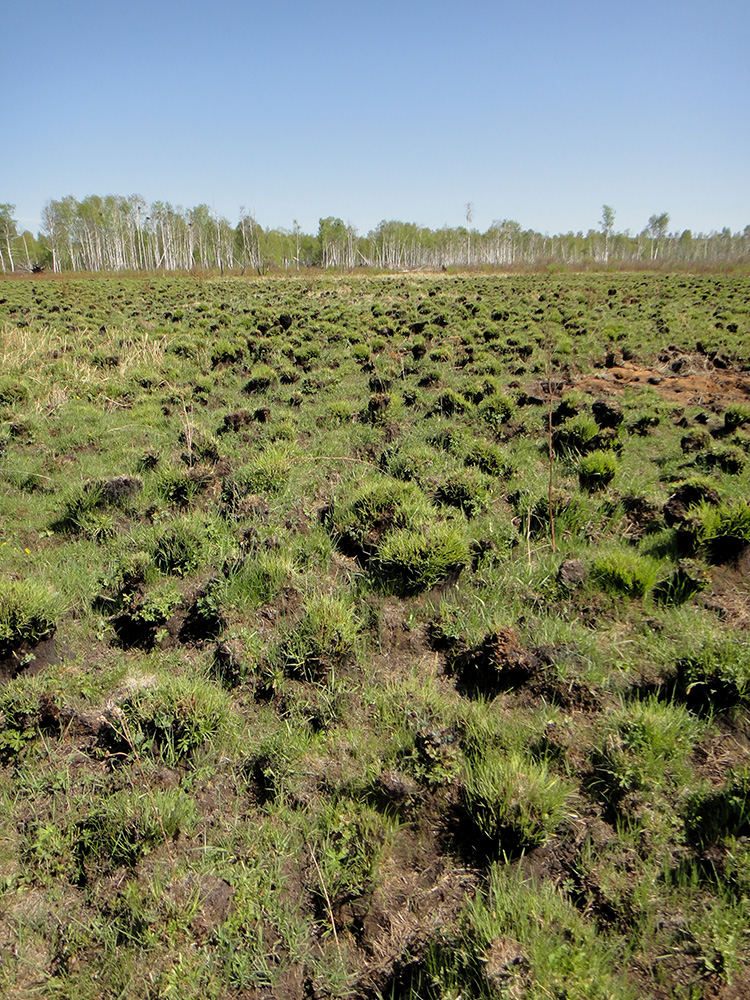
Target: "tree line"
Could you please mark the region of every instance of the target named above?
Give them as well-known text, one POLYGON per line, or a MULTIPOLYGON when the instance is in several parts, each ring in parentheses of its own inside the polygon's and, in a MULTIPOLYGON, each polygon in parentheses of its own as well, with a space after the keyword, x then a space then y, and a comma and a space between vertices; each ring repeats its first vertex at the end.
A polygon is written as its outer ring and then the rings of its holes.
POLYGON ((250 270, 261 274, 273 269, 296 270, 312 267, 346 269, 361 267, 395 270, 535 266, 636 265, 658 262, 683 265, 709 265, 750 261, 750 225, 735 233, 727 228, 705 234, 671 230, 669 213, 653 214, 640 233, 616 232, 612 206, 604 205, 597 229, 551 235, 524 228, 515 220, 495 220, 484 233, 471 227, 472 205, 466 205, 466 226, 432 229, 407 222, 384 220, 366 235, 337 217, 320 218, 317 233, 304 233, 295 219, 292 228, 265 228, 242 207, 235 225, 204 204, 186 209, 159 200, 149 204, 140 196, 92 195, 80 200, 70 196, 45 203, 39 234, 19 230, 12 203, 0 203, 0 269, 3 274, 44 269, 60 272, 142 271, 208 269, 250 270))

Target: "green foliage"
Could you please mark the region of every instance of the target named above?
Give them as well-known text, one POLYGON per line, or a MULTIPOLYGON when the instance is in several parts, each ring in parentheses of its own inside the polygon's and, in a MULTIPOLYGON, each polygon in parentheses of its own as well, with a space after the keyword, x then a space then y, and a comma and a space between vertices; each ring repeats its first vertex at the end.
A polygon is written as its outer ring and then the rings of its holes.
POLYGON ((29 387, 25 380, 13 376, 5 375, 0 378, 0 406, 14 407, 25 402, 29 396, 29 387))
MULTIPOLYGON (((0 454, 0 602, 30 581, 59 589, 72 613, 42 608, 25 633, 15 620, 0 659, 0 898, 4 920, 0 994, 224 1000, 230 995, 341 997, 381 991, 386 998, 628 998, 631 994, 688 997, 741 990, 750 955, 747 779, 742 748, 749 687, 744 633, 748 424, 743 406, 669 401, 670 379, 593 400, 591 370, 635 356, 644 370, 677 370, 699 355, 733 372, 745 363, 749 310, 745 275, 623 272, 390 275, 249 273, 298 254, 295 234, 267 231, 248 221, 220 243, 244 255, 245 275, 219 274, 76 276, 0 281, 0 454), (551 380, 555 462, 549 464, 546 380, 551 380), (51 635, 56 624, 63 640, 28 649, 18 635, 51 635), (604 501, 597 489, 614 468, 619 493, 604 501), (395 914, 396 938, 381 921, 384 906, 395 914), (446 868, 446 849, 469 868, 446 868)), ((336 255, 347 226, 324 219, 325 246, 299 241, 300 265, 336 255)), ((374 252, 422 241, 420 233, 385 223, 374 252)), ((218 236, 217 221, 205 205, 193 217, 205 251, 218 236)), ((601 249, 602 232, 568 241, 571 260, 601 249)), ((521 245, 522 233, 505 223, 491 245, 521 245)), ((117 206, 87 202, 92 225, 117 206)), ((162 206, 155 229, 180 221, 162 206)))
POLYGON ((231 574, 219 594, 220 604, 241 613, 259 607, 272 601, 290 580, 294 572, 294 562, 288 551, 261 550, 242 562, 231 574))
POLYGON ((727 407, 724 416, 725 429, 731 431, 743 426, 750 424, 750 404, 734 403, 727 407))
POLYGON ((242 499, 252 494, 277 494, 283 491, 289 479, 294 458, 294 453, 283 446, 283 445, 269 447, 254 460, 240 467, 222 483, 221 498, 225 511, 230 512, 236 511, 242 499))
POLYGON ((695 510, 695 520, 685 529, 694 533, 697 543, 704 548, 711 561, 723 562, 737 555, 742 548, 750 543, 750 502, 746 500, 739 500, 733 503, 723 503, 719 505, 701 504, 695 510))
POLYGON ((181 831, 190 832, 196 823, 197 815, 194 801, 181 789, 155 789, 148 794, 142 793, 135 798, 128 791, 117 792, 102 799, 75 828, 73 848, 81 870, 80 878, 85 879, 85 871, 93 865, 111 868, 123 866, 133 867, 143 855, 160 844, 174 840, 181 831))
POLYGON ((586 1000, 634 1000, 636 993, 625 980, 621 953, 616 943, 604 935, 550 882, 538 883, 497 864, 491 867, 488 890, 479 892, 464 908, 456 937, 437 938, 430 948, 426 965, 432 983, 438 984, 439 993, 428 992, 426 996, 456 996, 457 992, 483 1000, 522 995, 530 1000, 547 1000, 552 997, 586 1000))
POLYGON ((591 415, 582 413, 562 423, 553 434, 553 445, 556 455, 576 455, 585 453, 599 434, 599 426, 591 415))
POLYGON ((170 526, 156 536, 152 551, 154 563, 162 573, 185 576, 195 571, 202 564, 208 544, 205 521, 189 516, 174 519, 170 526))
POLYGON ((251 394, 268 390, 272 386, 278 381, 278 376, 276 371, 268 365, 264 364, 257 364, 253 368, 244 389, 246 393, 251 394))
POLYGON ((204 472, 196 469, 187 469, 176 467, 163 467, 157 472, 153 487, 155 494, 168 503, 184 508, 189 507, 207 488, 212 478, 204 472))
POLYGON ((493 476, 500 476, 509 472, 509 461, 507 455, 501 447, 489 442, 477 441, 468 448, 464 460, 465 465, 478 467, 481 472, 493 476))
POLYGON ((710 469, 718 469, 730 475, 739 475, 745 467, 747 457, 742 449, 731 445, 723 448, 713 448, 702 453, 697 456, 698 465, 710 469))
POLYGON ((551 772, 545 763, 534 763, 517 753, 489 752, 466 763, 464 801, 467 816, 478 834, 493 853, 511 855, 546 842, 565 817, 565 805, 572 791, 567 784, 551 772))
POLYGON ((415 484, 398 482, 379 476, 370 478, 350 496, 343 496, 334 503, 328 522, 332 533, 344 542, 367 555, 372 555, 385 535, 390 531, 404 528, 408 525, 421 522, 426 518, 429 505, 427 498, 415 484))
POLYGON ((470 402, 460 393, 452 389, 448 388, 438 397, 437 404, 437 411, 442 413, 445 416, 451 416, 457 414, 462 414, 472 407, 470 402))
POLYGON ((467 474, 459 474, 449 478, 440 484, 435 493, 435 499, 438 504, 457 508, 461 510, 470 518, 479 514, 486 505, 488 500, 488 492, 484 483, 467 474))
POLYGON ((313 854, 317 863, 317 886, 313 880, 315 895, 323 906, 358 899, 372 892, 378 875, 378 864, 382 856, 385 839, 385 831, 382 819, 376 811, 364 805, 350 801, 332 803, 323 810, 319 817, 313 854))
POLYGON ((515 410, 515 406, 512 400, 508 397, 501 394, 494 395, 482 402, 478 408, 477 415, 479 419, 493 430, 498 430, 502 425, 510 420, 514 414, 515 410))

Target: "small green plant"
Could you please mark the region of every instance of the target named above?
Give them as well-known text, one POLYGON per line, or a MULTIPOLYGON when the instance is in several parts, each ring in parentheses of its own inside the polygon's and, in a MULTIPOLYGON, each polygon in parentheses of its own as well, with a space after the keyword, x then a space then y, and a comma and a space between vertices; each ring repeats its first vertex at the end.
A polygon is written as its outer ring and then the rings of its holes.
POLYGON ((545 763, 535 763, 517 754, 492 751, 467 763, 465 775, 464 802, 467 815, 477 832, 492 852, 512 855, 545 842, 564 819, 566 803, 572 791, 567 784, 551 772, 545 763))
POLYGON ((329 804, 319 817, 315 844, 310 846, 314 863, 315 877, 312 882, 314 896, 325 906, 358 899, 372 892, 378 873, 378 863, 381 857, 385 841, 385 832, 382 819, 377 812, 368 806, 345 800, 329 804))
POLYGON ((747 460, 747 456, 741 448, 730 445, 723 448, 713 448, 704 452, 697 457, 698 464, 709 469, 718 469, 729 475, 739 475, 745 467, 747 460))
POLYGON ((413 995, 446 997, 467 996, 491 1000, 502 997, 524 996, 534 1000, 557 998, 596 1000, 635 1000, 636 991, 629 986, 622 971, 622 957, 618 942, 601 933, 560 890, 549 882, 539 882, 498 862, 491 867, 488 887, 465 905, 456 932, 443 934, 433 940, 428 947, 424 976, 417 977, 417 985, 421 980, 428 990, 413 995))
POLYGON ((477 411, 477 415, 481 421, 496 431, 511 419, 515 411, 515 405, 508 397, 501 394, 491 396, 480 404, 477 411))
POLYGON ((631 703, 609 717, 599 740, 592 753, 594 772, 590 787, 608 804, 615 804, 628 792, 643 790, 650 794, 666 793, 670 784, 679 787, 690 778, 686 758, 703 731, 704 725, 681 705, 671 705, 651 699, 631 703))
POLYGON ((553 432, 552 444, 556 455, 572 455, 583 454, 590 450, 593 443, 599 434, 600 429, 593 416, 586 413, 582 413, 566 421, 553 432))
POLYGON ((462 414, 471 408, 471 403, 460 393, 447 387, 438 398, 436 410, 446 416, 451 416, 455 414, 462 414))
POLYGON ((200 679, 175 677, 166 679, 159 683, 136 688, 108 717, 110 728, 117 739, 135 753, 159 755, 170 766, 190 756, 208 742, 217 741, 229 733, 232 717, 229 695, 214 684, 200 679))
POLYGON ((266 391, 279 380, 276 370, 265 364, 257 364, 253 369, 243 391, 249 394, 266 391))
POLYGON ((464 464, 468 466, 476 466, 483 473, 493 476, 498 476, 509 473, 510 463, 505 451, 498 445, 488 442, 478 441, 470 446, 464 458, 464 464))
POLYGON ((286 487, 290 474, 294 456, 290 450, 282 445, 271 445, 253 461, 238 468, 231 477, 226 478, 222 484, 221 501, 227 511, 235 510, 242 499, 252 494, 261 494, 265 493, 278 494, 286 487))
POLYGON ((724 503, 717 505, 702 503, 695 510, 694 519, 687 528, 695 535, 698 545, 703 547, 712 562, 725 562, 738 555, 742 548, 750 544, 750 501, 740 500, 733 503, 724 503))
POLYGON ((208 541, 205 524, 194 517, 176 518, 167 529, 156 538, 152 551, 154 563, 162 573, 184 576, 193 572, 202 564, 208 541))
POLYGON ((399 482, 380 476, 368 480, 351 496, 336 501, 328 519, 330 531, 346 546, 350 546, 365 556, 372 556, 383 538, 389 532, 423 521, 429 509, 429 501, 416 484, 399 482))
POLYGON ((77 823, 74 834, 73 847, 80 871, 79 880, 84 881, 93 867, 107 870, 121 866, 134 867, 142 856, 160 844, 172 841, 182 829, 189 833, 197 819, 194 800, 179 788, 159 790, 155 789, 149 793, 136 796, 126 790, 101 798, 85 818, 77 823))
POLYGON ((294 563, 291 554, 285 551, 261 550, 243 562, 231 574, 221 589, 219 599, 222 606, 242 612, 259 607, 273 600, 292 577, 294 572, 294 563))
POLYGON ((184 469, 176 467, 164 467, 158 471, 154 482, 153 489, 157 496, 168 503, 183 508, 189 507, 198 496, 206 490, 211 481, 211 476, 204 472, 194 468, 184 469))

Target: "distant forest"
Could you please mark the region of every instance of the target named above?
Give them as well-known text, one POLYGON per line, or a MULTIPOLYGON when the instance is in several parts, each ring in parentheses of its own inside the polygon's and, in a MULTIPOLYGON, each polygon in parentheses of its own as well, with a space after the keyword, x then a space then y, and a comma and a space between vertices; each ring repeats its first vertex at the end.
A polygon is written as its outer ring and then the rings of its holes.
POLYGON ((235 226, 204 204, 188 209, 158 201, 149 204, 140 196, 91 195, 80 201, 71 196, 45 203, 40 233, 20 232, 13 204, 0 204, 0 268, 4 274, 41 270, 74 272, 188 270, 195 268, 258 272, 316 268, 413 270, 451 268, 507 268, 548 266, 707 266, 745 263, 750 260, 750 224, 740 233, 726 228, 706 234, 671 230, 668 212, 652 215, 641 233, 615 231, 615 210, 604 204, 598 229, 550 235, 523 228, 514 220, 496 221, 483 233, 471 227, 471 205, 466 206, 466 226, 433 229, 399 221, 384 221, 364 236, 353 226, 336 217, 320 218, 317 233, 304 233, 295 221, 292 228, 265 228, 242 208, 235 226))

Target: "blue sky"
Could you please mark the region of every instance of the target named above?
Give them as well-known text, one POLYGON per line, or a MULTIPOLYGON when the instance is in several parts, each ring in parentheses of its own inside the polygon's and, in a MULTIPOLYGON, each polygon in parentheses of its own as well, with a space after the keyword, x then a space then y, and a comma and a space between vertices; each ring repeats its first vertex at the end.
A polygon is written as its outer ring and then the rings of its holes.
POLYGON ((42 205, 54 197, 136 193, 186 207, 204 202, 235 223, 242 205, 262 224, 316 231, 319 217, 336 214, 365 233, 383 219, 400 219, 434 227, 464 223, 466 202, 474 204, 473 226, 484 231, 494 219, 515 219, 523 226, 549 233, 596 229, 604 202, 616 209, 615 229, 640 231, 651 214, 669 211, 672 230, 742 229, 750 223, 750 7, 746 0, 609 2, 529 0, 525 3, 424 0, 380 3, 210 0, 38 1, 4 6, 0 18, 4 50, 0 114, 0 201, 13 203, 21 226, 37 232, 42 205))

